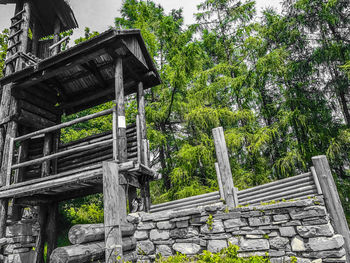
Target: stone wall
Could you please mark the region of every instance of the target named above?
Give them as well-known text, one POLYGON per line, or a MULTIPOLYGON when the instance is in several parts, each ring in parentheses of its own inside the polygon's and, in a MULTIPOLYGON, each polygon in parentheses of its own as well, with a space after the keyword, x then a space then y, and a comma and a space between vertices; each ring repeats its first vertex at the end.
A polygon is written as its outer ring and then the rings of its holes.
POLYGON ((34 251, 35 244, 39 229, 39 225, 36 219, 36 215, 30 210, 25 210, 23 217, 21 221, 13 222, 9 221, 6 230, 6 238, 0 239, 0 244, 5 244, 2 248, 2 255, 0 255, 0 262, 9 263, 33 263, 34 251))
POLYGON ((135 236, 137 240, 137 249, 138 259, 146 262, 154 260, 159 253, 165 256, 173 255, 177 252, 189 255, 195 255, 204 250, 216 252, 228 246, 229 242, 240 247, 239 256, 246 257, 253 255, 263 255, 267 252, 271 258, 271 262, 290 262, 292 256, 296 257, 298 261, 304 263, 315 262, 345 262, 344 240, 340 234, 336 234, 330 222, 322 197, 308 199, 289 202, 281 202, 276 204, 237 208, 229 210, 224 206, 208 206, 200 208, 179 211, 161 212, 151 214, 141 213, 130 214, 127 220, 137 225, 135 236))

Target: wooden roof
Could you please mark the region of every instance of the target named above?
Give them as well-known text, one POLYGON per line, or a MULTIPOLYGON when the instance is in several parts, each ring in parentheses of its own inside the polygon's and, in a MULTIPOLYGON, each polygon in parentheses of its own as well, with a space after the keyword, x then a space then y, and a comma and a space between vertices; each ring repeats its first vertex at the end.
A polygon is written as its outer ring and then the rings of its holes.
MULTIPOLYGON (((33 15, 39 23, 40 29, 38 33, 39 37, 40 38, 54 34, 54 26, 55 18, 58 16, 62 23, 61 32, 62 32, 79 27, 75 17, 75 16, 71 8, 68 3, 64 0, 33 0, 33 15)), ((0 4, 16 4, 20 0, 0 0, 0 4)))
POLYGON ((55 56, 43 60, 34 66, 31 66, 7 76, 0 80, 0 86, 10 83, 14 83, 13 90, 14 97, 19 96, 26 98, 26 94, 34 96, 39 96, 43 98, 51 98, 50 103, 67 114, 71 114, 111 100, 115 99, 114 76, 114 65, 115 59, 119 56, 123 57, 124 85, 125 96, 136 92, 138 82, 143 81, 145 89, 158 85, 161 81, 154 64, 147 50, 139 30, 119 30, 111 29, 87 41, 79 44, 55 56))

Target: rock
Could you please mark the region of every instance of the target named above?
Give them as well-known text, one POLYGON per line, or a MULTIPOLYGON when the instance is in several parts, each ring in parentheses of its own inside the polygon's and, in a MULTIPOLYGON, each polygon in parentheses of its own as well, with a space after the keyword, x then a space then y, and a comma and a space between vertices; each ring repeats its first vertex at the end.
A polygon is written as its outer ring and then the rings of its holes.
POLYGON ((140 255, 149 255, 153 253, 155 249, 154 243, 148 240, 144 240, 146 241, 141 241, 137 242, 137 253, 140 255))
POLYGON ((10 237, 25 236, 31 236, 32 234, 32 226, 31 224, 27 224, 17 223, 12 225, 11 225, 6 228, 6 237, 10 237))
POLYGON ((330 262, 339 263, 346 262, 346 256, 344 256, 340 258, 331 258, 323 259, 323 262, 330 262))
POLYGON ((292 237, 296 235, 296 231, 295 231, 294 227, 290 226, 288 227, 282 227, 279 229, 280 233, 281 236, 286 237, 292 237))
POLYGON ((236 227, 246 226, 248 225, 246 219, 240 218, 232 218, 234 219, 229 219, 224 221, 223 224, 224 222, 225 229, 236 227))
POLYGON ((137 230, 150 230, 155 228, 155 223, 151 222, 140 222, 137 226, 137 230))
POLYGON ((215 219, 220 219, 224 220, 231 219, 240 218, 241 216, 241 212, 237 211, 239 212, 233 212, 218 214, 215 215, 215 219))
POLYGON ((281 257, 285 255, 285 251, 283 250, 269 250, 268 253, 270 257, 281 257))
POLYGON ((302 238, 298 236, 297 236, 292 239, 291 244, 292 251, 298 252, 302 251, 306 251, 305 243, 304 242, 302 238))
POLYGON ((312 207, 307 207, 301 210, 297 209, 294 209, 290 211, 290 215, 292 219, 301 219, 315 217, 325 216, 326 214, 326 212, 325 207, 317 206, 310 206, 312 207))
POLYGON ((168 230, 164 230, 152 229, 150 232, 150 240, 168 240, 170 238, 170 234, 168 230))
POLYGON ((129 214, 126 219, 127 221, 127 222, 135 224, 138 224, 140 221, 140 217, 136 214, 129 214))
POLYGON ((329 219, 326 217, 322 217, 324 218, 310 218, 304 219, 302 224, 305 225, 321 225, 329 223, 329 219))
POLYGON ((317 260, 314 260, 310 263, 322 263, 322 259, 315 259, 317 260))
POLYGON ((268 250, 270 247, 268 240, 264 239, 247 239, 241 238, 238 243, 240 248, 239 251, 255 251, 264 250, 268 250))
POLYGON ((269 216, 263 216, 259 217, 256 217, 248 218, 249 224, 251 226, 258 226, 269 225, 271 222, 271 217, 269 216))
POLYGON ((208 243, 208 251, 213 252, 211 253, 216 253, 220 251, 225 248, 227 248, 228 244, 227 246, 227 241, 225 240, 209 240, 208 243))
POLYGON ((344 245, 344 240, 342 236, 338 234, 332 237, 328 238, 324 237, 310 238, 308 243, 312 251, 317 251, 330 250, 340 248, 344 245))
POLYGON ((245 236, 245 238, 250 239, 259 239, 263 238, 263 235, 251 235, 249 234, 245 236))
POLYGON ((148 233, 147 231, 143 231, 137 230, 136 232, 135 230, 134 237, 136 240, 141 240, 148 239, 148 233))
POLYGON ((181 239, 195 237, 199 235, 199 233, 197 229, 193 227, 188 227, 190 228, 183 228, 170 230, 170 237, 176 239, 181 239))
POLYGON ((169 221, 171 222, 176 222, 189 220, 191 217, 189 216, 183 216, 185 217, 181 217, 173 218, 169 221))
POLYGON ((210 226, 207 224, 201 226, 200 232, 205 234, 216 233, 221 233, 225 232, 224 227, 222 221, 214 220, 211 226, 210 226))
POLYGON ((183 228, 188 227, 189 223, 188 220, 184 220, 186 221, 182 221, 176 222, 176 227, 179 228, 183 228))
POLYGON ((322 225, 303 226, 297 226, 297 232, 298 232, 300 236, 307 238, 314 237, 322 236, 326 236, 328 237, 333 236, 334 232, 333 228, 329 222, 328 224, 322 225))
POLYGON ((198 254, 201 250, 201 249, 200 245, 191 243, 176 243, 173 245, 173 249, 178 252, 182 254, 189 255, 193 255, 198 254))
POLYGON ((173 255, 171 247, 170 247, 167 245, 158 245, 156 249, 156 253, 157 255, 160 254, 165 257, 173 255))
POLYGON ((157 222, 157 224, 156 224, 158 229, 165 230, 171 229, 175 228, 175 223, 167 221, 163 221, 161 222, 157 222))
POLYGON ((344 248, 339 249, 341 250, 322 251, 317 252, 303 253, 303 256, 310 258, 340 258, 346 254, 346 252, 344 248))
MULTIPOLYGON (((296 260, 297 258, 296 262, 299 263, 311 263, 311 260, 306 258, 298 258, 297 256, 296 260)), ((288 261, 286 262, 290 262, 292 261, 288 261)))
POLYGON ((269 240, 270 246, 270 247, 276 249, 280 249, 285 248, 288 243, 289 243, 289 239, 288 238, 280 237, 274 237, 276 238, 272 238, 269 240))
POLYGON ((9 255, 7 258, 6 263, 30 263, 34 262, 34 250, 32 250, 26 253, 14 254, 9 255))

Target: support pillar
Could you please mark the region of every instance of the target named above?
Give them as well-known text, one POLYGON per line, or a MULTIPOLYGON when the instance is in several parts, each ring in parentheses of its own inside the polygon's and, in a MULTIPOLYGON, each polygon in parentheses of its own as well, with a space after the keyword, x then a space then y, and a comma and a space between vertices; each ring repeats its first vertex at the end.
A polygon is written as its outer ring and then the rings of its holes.
POLYGON ((341 234, 344 238, 345 243, 344 246, 346 253, 347 262, 350 262, 350 233, 349 228, 339 196, 334 179, 332 175, 330 167, 326 156, 322 155, 311 158, 317 175, 324 198, 326 206, 330 214, 331 221, 336 233, 341 234))
POLYGON ((218 162, 219 170, 221 177, 223 189, 223 192, 226 203, 229 207, 234 207, 238 205, 235 202, 235 188, 233 182, 232 174, 229 161, 227 149, 224 134, 223 127, 219 127, 212 130, 217 158, 218 162))
POLYGON ((119 165, 115 162, 103 162, 103 185, 104 207, 104 217, 105 239, 105 262, 110 263, 121 262, 122 256, 122 238, 121 225, 126 223, 126 218, 127 214, 126 209, 126 197, 125 188, 119 184, 119 165))

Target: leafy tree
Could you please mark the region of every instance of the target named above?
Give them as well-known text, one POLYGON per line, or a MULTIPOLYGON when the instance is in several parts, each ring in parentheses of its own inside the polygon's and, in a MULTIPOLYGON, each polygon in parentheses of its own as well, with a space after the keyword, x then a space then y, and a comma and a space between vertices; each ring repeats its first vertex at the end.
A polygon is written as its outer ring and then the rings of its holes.
POLYGON ((6 58, 7 50, 8 44, 7 46, 8 40, 9 32, 6 28, 1 34, 0 32, 0 78, 3 77, 3 72, 5 60, 6 58))

